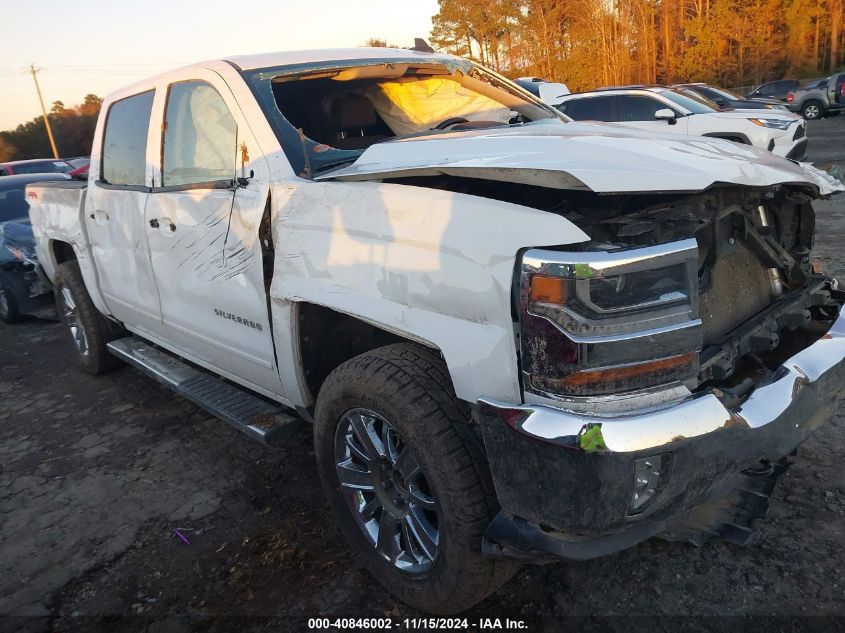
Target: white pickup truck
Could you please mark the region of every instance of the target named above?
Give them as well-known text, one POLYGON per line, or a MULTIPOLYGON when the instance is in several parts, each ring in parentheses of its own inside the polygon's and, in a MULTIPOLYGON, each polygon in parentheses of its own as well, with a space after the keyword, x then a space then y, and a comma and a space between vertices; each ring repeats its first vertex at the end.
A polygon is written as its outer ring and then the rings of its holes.
POLYGON ((509 81, 465 59, 419 51, 357 48, 236 57, 188 66, 133 85, 105 99, 96 131, 88 183, 43 183, 26 189, 39 257, 84 370, 98 374, 125 360, 254 438, 276 447, 311 422, 319 471, 340 526, 365 565, 395 596, 431 613, 458 613, 505 583, 521 561, 592 558, 656 537, 699 542, 715 536, 745 542, 790 454, 832 414, 845 382, 845 321, 838 316, 844 295, 810 258, 815 225, 811 200, 843 190, 841 183, 811 167, 728 141, 655 134, 613 126, 574 123, 509 81))

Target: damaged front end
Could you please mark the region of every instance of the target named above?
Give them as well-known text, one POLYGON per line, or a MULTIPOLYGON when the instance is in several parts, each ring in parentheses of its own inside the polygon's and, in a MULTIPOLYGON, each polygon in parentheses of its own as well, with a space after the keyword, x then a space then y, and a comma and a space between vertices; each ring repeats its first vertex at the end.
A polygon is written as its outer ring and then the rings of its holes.
POLYGON ((534 248, 523 254, 519 289, 520 345, 525 390, 529 393, 577 405, 577 398, 625 393, 677 383, 693 394, 716 388, 728 398, 740 398, 779 367, 788 356, 820 337, 831 326, 841 304, 835 281, 828 279, 811 259, 815 221, 809 195, 784 187, 775 187, 762 192, 740 188, 728 188, 667 201, 641 195, 591 201, 603 206, 591 209, 588 199, 582 199, 577 212, 564 214, 595 239, 576 252, 534 248))
POLYGON ((477 410, 502 510, 489 529, 486 547, 489 554, 522 557, 590 558, 617 550, 655 535, 698 543, 715 536, 744 543, 753 531, 753 520, 765 513, 769 495, 790 454, 833 413, 845 381, 845 324, 839 315, 845 296, 810 258, 815 226, 810 194, 790 185, 762 188, 725 187, 687 196, 635 195, 609 196, 571 192, 559 198, 554 208, 594 238, 579 249, 535 248, 523 253, 515 293, 525 405, 481 401, 477 410))
POLYGON ((19 219, 0 222, 0 315, 4 320, 11 321, 20 313, 52 317, 51 307, 53 302, 52 288, 37 266, 34 237, 29 219, 19 219))

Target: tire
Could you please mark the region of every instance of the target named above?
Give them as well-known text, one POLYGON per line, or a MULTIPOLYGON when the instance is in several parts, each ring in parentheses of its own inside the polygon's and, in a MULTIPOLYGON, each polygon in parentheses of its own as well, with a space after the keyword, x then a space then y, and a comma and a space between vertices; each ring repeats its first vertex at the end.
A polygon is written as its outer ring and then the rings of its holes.
POLYGON ((431 614, 455 614, 478 603, 505 583, 518 570, 517 562, 481 557, 482 536, 498 508, 491 477, 480 439, 469 425, 469 408, 456 397, 445 365, 437 353, 416 344, 402 343, 383 347, 351 359, 334 370, 322 385, 317 402, 314 428, 315 452, 324 489, 343 533, 363 566, 393 595, 408 604, 431 614), (382 447, 384 456, 364 467, 358 452, 363 446, 359 430, 370 425, 370 445, 382 447), (388 547, 380 549, 385 511, 394 530, 386 530, 388 547), (387 505, 406 513, 402 519, 393 519, 387 505), (368 527, 379 534, 364 531, 368 507, 371 518, 368 527), (396 554, 390 560, 381 552, 386 549, 396 554), (350 472, 356 473, 352 483, 361 489, 350 488, 350 472), (415 538, 436 531, 436 538, 415 538), (400 499, 395 505, 389 495, 400 499), (403 507, 400 497, 407 492, 403 507))
POLYGON ((107 351, 107 343, 120 335, 116 331, 94 305, 88 292, 76 260, 60 264, 57 268, 54 283, 54 293, 57 312, 62 323, 69 329, 78 359, 83 370, 93 375, 97 375, 114 369, 121 366, 121 362, 107 351))
POLYGON ((5 273, 0 273, 0 321, 9 324, 15 323, 21 320, 22 316, 18 308, 18 304, 15 295, 13 286, 6 278, 5 273))
POLYGON ((822 118, 824 115, 824 108, 822 103, 816 100, 810 100, 803 104, 801 110, 802 116, 807 120, 814 120, 822 118))

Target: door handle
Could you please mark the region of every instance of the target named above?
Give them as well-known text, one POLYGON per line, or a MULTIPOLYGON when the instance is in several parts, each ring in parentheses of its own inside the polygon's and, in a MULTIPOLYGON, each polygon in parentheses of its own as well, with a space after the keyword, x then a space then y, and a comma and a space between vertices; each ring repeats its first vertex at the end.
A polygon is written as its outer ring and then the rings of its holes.
POLYGON ((105 210, 101 210, 97 209, 91 214, 91 218, 98 222, 105 222, 109 220, 109 215, 105 210))
POLYGON ((158 219, 154 218, 149 220, 149 223, 150 227, 155 228, 159 228, 159 223, 158 219))

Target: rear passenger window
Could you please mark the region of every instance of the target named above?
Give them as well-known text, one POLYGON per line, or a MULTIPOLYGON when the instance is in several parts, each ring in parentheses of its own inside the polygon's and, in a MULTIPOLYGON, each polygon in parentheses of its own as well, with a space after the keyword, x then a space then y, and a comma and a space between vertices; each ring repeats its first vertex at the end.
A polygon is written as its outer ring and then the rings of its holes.
POLYGON ((580 120, 614 121, 612 110, 614 96, 604 96, 600 97, 589 97, 565 102, 565 114, 573 119, 580 120))
POLYGON ((237 126, 221 96, 211 85, 199 80, 174 84, 170 88, 166 108, 162 163, 162 186, 174 186, 214 182, 234 179, 236 163, 237 126))
POLYGON ((617 106, 619 114, 618 120, 622 122, 631 121, 654 121, 656 111, 663 109, 671 109, 659 101, 648 97, 631 95, 620 95, 617 102, 617 106))
POLYGON ((149 91, 115 102, 110 106, 107 117, 102 150, 102 168, 101 179, 105 182, 113 185, 144 186, 146 171, 146 144, 154 91, 149 91))

